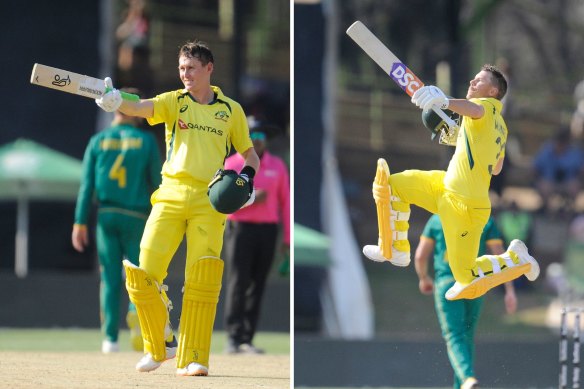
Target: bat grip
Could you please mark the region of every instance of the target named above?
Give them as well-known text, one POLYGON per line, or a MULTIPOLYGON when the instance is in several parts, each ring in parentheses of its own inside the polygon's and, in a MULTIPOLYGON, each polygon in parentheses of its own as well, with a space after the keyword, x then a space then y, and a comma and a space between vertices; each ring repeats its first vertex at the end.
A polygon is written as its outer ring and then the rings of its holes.
MULTIPOLYGON (((122 91, 120 91, 120 94, 123 100, 134 102, 136 102, 140 101, 140 97, 138 95, 129 93, 122 91)), ((113 89, 109 88, 106 88, 104 92, 105 93, 107 93, 113 89)))
POLYGON ((432 106, 432 110, 442 118, 448 126, 450 128, 458 128, 458 126, 443 110, 436 106, 432 106))
POLYGON ((121 95, 122 98, 127 101, 137 102, 140 101, 140 97, 138 95, 120 91, 121 95))

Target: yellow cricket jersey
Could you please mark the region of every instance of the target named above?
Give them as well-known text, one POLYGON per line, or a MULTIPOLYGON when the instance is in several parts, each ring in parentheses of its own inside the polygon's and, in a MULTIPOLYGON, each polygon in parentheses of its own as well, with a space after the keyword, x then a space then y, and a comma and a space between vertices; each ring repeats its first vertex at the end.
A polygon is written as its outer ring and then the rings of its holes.
POLYGON ((454 154, 449 164, 444 180, 445 189, 467 198, 480 199, 488 199, 488 192, 493 170, 497 164, 498 160, 504 157, 506 141, 508 132, 507 127, 501 115, 502 105, 501 101, 493 98, 478 98, 471 101, 484 107, 485 113, 480 119, 473 119, 469 117, 464 117, 460 129, 454 154))
POLYGON ((173 178, 191 178, 205 182, 209 182, 219 168, 223 168, 225 159, 229 155, 232 144, 239 153, 244 152, 253 146, 249 133, 246 117, 240 104, 224 95, 219 87, 211 86, 217 97, 213 103, 206 105, 198 104, 186 90, 179 90, 163 93, 149 100, 154 103, 154 113, 152 117, 147 119, 150 125, 165 123, 166 158, 162 171, 163 176, 173 178))

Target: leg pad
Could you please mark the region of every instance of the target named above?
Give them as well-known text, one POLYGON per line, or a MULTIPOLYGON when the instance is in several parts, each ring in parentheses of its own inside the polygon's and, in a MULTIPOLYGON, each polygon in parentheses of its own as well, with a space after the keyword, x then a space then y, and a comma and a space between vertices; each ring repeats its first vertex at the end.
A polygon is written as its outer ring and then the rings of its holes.
POLYGON ((208 368, 211 338, 220 291, 224 264, 220 258, 214 257, 201 257, 193 266, 192 275, 185 283, 181 319, 179 327, 179 347, 177 357, 177 368, 181 369, 194 362, 208 368))
POLYGON ((393 242, 392 237, 392 232, 390 220, 391 216, 391 204, 390 206, 391 190, 389 184, 390 171, 386 161, 382 158, 380 158, 377 163, 377 168, 372 190, 374 199, 376 204, 379 236, 378 243, 383 257, 390 259, 392 258, 392 246, 393 242))
POLYGON ((165 335, 165 330, 168 326, 169 316, 169 301, 164 289, 142 269, 136 266, 127 260, 122 261, 126 272, 126 287, 128 291, 130 300, 136 307, 139 319, 142 334, 144 342, 144 351, 151 354, 154 361, 162 361, 166 359, 165 335))

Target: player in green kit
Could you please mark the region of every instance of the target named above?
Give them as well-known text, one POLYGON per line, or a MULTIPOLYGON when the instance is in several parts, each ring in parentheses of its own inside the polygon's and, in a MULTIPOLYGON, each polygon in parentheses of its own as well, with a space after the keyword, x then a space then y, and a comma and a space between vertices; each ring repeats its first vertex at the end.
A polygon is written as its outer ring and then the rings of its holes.
POLYGON ((176 373, 180 376, 208 376, 211 337, 222 280, 224 261, 220 258, 227 215, 216 210, 208 195, 210 183, 216 188, 217 172, 223 169, 225 160, 233 148, 242 156, 244 163, 239 173, 231 171, 229 176, 233 184, 245 190, 247 206, 254 201, 253 178, 261 163, 255 151, 249 133, 246 116, 240 104, 225 95, 220 88, 210 84, 214 66, 214 58, 210 49, 199 40, 182 45, 178 54, 178 74, 184 87, 135 102, 123 100, 118 90, 112 88, 111 79, 104 80, 109 91, 95 103, 106 111, 119 110, 129 115, 146 118, 151 125, 165 123, 166 157, 162 171, 162 185, 152 196, 153 207, 148 219, 140 246, 139 268, 124 260, 127 278, 126 285, 130 298, 136 305, 143 336, 145 354, 136 365, 137 371, 146 372, 157 369, 164 361, 174 357, 175 353, 171 344, 173 333, 169 320, 170 303, 163 282, 167 275, 167 269, 182 240, 186 237, 187 252, 185 265, 182 306, 178 331, 178 346, 176 350, 176 373))
MULTIPOLYGON (((442 224, 438 215, 432 215, 425 226, 415 253, 415 267, 419 280, 419 289, 424 294, 434 294, 435 307, 443 337, 446 341, 448 356, 454 372, 454 389, 465 389, 478 388, 478 383, 474 370, 474 334, 483 303, 483 298, 450 301, 445 298, 445 293, 455 282, 448 261, 448 254, 442 224), (429 273, 429 260, 433 256, 434 280, 429 273)), ((485 254, 488 250, 492 254, 498 255, 504 252, 502 236, 495 223, 494 219, 490 217, 480 238, 479 255, 485 254)), ((513 284, 509 281, 505 286, 505 295, 504 299, 507 313, 514 313, 517 306, 517 300, 513 284)))
MULTIPOLYGON (((150 195, 161 183, 161 160, 155 136, 137 127, 141 119, 125 115, 117 110, 111 126, 92 137, 85 151, 83 162, 83 176, 77 200, 72 237, 72 244, 77 251, 82 252, 89 243, 87 224, 94 197, 98 203, 96 235, 97 250, 100 266, 101 283, 100 288, 100 303, 102 330, 105 338, 102 343, 102 352, 106 353, 119 351, 118 336, 119 329, 120 291, 122 284, 122 260, 126 259, 138 265, 140 241, 150 209, 150 195)), ((139 352, 143 346, 135 306, 130 302, 126 319, 131 332, 132 347, 139 352)), ((136 90, 127 88, 127 92, 137 94, 136 90)))

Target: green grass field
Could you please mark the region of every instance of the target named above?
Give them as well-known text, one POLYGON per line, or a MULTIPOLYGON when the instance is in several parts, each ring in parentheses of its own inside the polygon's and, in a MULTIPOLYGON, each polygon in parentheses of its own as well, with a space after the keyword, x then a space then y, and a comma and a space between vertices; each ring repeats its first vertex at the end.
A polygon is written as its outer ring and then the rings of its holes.
MULTIPOLYGON (((100 351, 102 336, 98 329, 61 328, 49 329, 28 329, 0 328, 0 351, 43 351, 60 352, 83 351, 100 351)), ((255 337, 254 344, 258 347, 265 349, 268 354, 290 354, 290 336, 286 333, 260 332, 255 337)), ((226 341, 226 334, 222 331, 214 331, 212 339, 212 353, 223 353, 226 341)), ((131 351, 129 343, 129 334, 128 330, 121 330, 119 340, 121 351, 131 351)))

